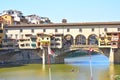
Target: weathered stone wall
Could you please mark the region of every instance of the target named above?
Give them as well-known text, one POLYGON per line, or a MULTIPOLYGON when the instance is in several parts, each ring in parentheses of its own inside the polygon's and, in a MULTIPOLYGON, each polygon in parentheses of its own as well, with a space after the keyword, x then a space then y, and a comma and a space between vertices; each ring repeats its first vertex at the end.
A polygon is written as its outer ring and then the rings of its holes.
MULTIPOLYGON (((120 48, 116 49, 114 49, 114 63, 116 64, 120 64, 120 48)), ((103 54, 109 58, 110 52, 110 48, 100 48, 100 49, 103 53, 103 54)))
POLYGON ((113 63, 120 64, 120 48, 116 50, 115 51, 114 55, 115 53, 114 57, 114 61, 116 62, 113 63))
POLYGON ((40 50, 39 52, 35 50, 21 50, 18 52, 9 52, 4 54, 4 51, 2 56, 1 54, 0 57, 0 63, 9 63, 22 64, 35 63, 41 63, 42 61, 41 54, 40 50))

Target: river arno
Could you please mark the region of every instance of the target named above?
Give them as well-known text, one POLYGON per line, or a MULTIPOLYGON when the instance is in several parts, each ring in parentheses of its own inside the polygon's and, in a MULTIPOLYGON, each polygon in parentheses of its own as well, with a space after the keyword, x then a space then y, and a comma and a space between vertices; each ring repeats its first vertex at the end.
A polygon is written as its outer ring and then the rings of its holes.
MULTIPOLYGON (((67 58, 65 59, 66 63, 67 64, 53 64, 49 67, 48 65, 44 66, 43 66, 40 64, 31 64, 19 66, 15 66, 0 68, 0 80, 90 80, 90 77, 91 73, 90 68, 89 57, 78 57, 76 58, 67 58)), ((92 70, 93 80, 114 80, 114 76, 116 75, 120 75, 120 65, 116 65, 112 64, 109 63, 107 58, 103 57, 105 56, 97 55, 99 56, 92 56, 92 61, 91 66, 92 64, 92 70)))

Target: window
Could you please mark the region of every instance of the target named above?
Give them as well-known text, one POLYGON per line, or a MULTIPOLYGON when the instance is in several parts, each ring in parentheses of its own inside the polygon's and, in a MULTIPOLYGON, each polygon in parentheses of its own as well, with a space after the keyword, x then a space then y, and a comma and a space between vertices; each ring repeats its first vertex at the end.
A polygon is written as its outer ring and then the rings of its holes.
POLYGON ((23 33, 21 36, 22 40, 23 38, 23 33))
POLYGON ((101 40, 104 40, 104 37, 102 37, 101 40))
POLYGON ((116 45, 115 41, 113 44, 114 45, 116 45))
POLYGON ((15 36, 16 40, 18 36, 16 33, 15 36))
POLYGON ((70 32, 70 30, 71 29, 67 28, 67 32, 70 32))
POLYGON ((55 29, 55 32, 58 32, 58 29, 55 29))
POLYGON ((13 35, 11 33, 10 37, 12 38, 13 35))
POLYGON ((8 13, 9 14, 11 14, 10 10, 8 13))
POLYGON ((111 37, 106 38, 109 40, 111 40, 111 37))
POLYGON ((94 30, 94 28, 92 28, 92 33, 94 30))
POLYGON ((8 31, 9 30, 5 29, 6 33, 8 33, 8 31))
POLYGON ((79 32, 82 32, 82 28, 79 28, 79 32))
POLYGON ((31 44, 32 47, 36 47, 36 44, 31 44))
POLYGON ((43 29, 43 32, 46 32, 46 29, 43 29))
POLYGON ((7 18, 7 16, 4 17, 7 18))
POLYGON ((26 46, 30 46, 31 45, 27 43, 26 46))
POLYGON ((20 44, 21 47, 24 47, 26 45, 24 44, 20 44))
POLYGON ((3 30, 0 30, 0 33, 3 33, 3 30))
POLYGON ((36 42, 36 38, 31 38, 32 43, 33 42, 36 42))
POLYGON ((8 38, 7 34, 6 36, 5 34, 5 38, 8 38))
POLYGON ((107 28, 104 28, 104 31, 107 32, 107 28))
POLYGON ((23 32, 23 29, 20 29, 20 32, 23 32))
POLYGON ((120 31, 120 28, 118 28, 118 31, 120 31))
POLYGON ((34 33, 34 29, 31 29, 31 32, 34 33))
POLYGON ((112 34, 115 36, 117 36, 117 33, 112 34))
POLYGON ((46 39, 49 40, 49 38, 46 39))

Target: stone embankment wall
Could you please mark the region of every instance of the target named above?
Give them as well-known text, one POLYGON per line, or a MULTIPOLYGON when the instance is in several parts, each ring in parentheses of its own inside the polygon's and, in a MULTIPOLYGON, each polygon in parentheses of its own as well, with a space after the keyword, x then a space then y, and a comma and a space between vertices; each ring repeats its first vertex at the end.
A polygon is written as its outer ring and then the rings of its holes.
MULTIPOLYGON (((26 49, 28 50, 23 49, 25 50, 21 50, 17 52, 9 52, 9 51, 5 53, 6 52, 0 52, 0 65, 3 64, 28 64, 37 63, 42 64, 42 56, 43 50, 38 49, 40 50, 34 50, 26 49)), ((51 59, 51 64, 59 64, 64 63, 64 57, 62 56, 63 57, 59 56, 54 56, 56 55, 52 56, 51 54, 50 59, 51 57, 50 61, 51 59)), ((47 48, 44 48, 44 52, 46 57, 45 56, 46 60, 46 65, 48 62, 48 53, 47 48)), ((56 52, 53 54, 59 55, 62 51, 58 49, 57 51, 57 49, 53 51, 56 52)))
POLYGON ((23 64, 36 63, 41 63, 42 61, 41 55, 39 51, 39 54, 37 51, 33 50, 21 50, 18 52, 9 52, 4 54, 4 52, 0 52, 0 64, 23 64))

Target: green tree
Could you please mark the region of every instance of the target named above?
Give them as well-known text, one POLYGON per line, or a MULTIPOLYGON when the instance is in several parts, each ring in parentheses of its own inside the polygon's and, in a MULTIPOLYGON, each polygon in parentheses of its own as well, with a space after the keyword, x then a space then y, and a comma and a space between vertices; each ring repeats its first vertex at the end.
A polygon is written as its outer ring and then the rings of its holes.
POLYGON ((116 75, 115 78, 115 80, 120 80, 120 75, 116 75))

